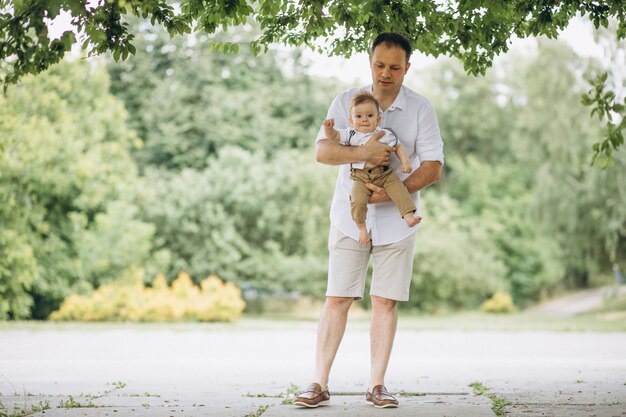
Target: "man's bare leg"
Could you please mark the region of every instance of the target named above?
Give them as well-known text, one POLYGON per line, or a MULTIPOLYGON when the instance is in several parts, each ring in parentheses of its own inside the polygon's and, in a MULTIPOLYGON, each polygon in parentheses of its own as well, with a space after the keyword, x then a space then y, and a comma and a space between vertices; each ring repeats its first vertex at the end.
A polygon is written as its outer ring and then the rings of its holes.
POLYGON ((348 312, 354 298, 334 297, 327 297, 318 324, 316 348, 315 382, 319 383, 324 390, 327 387, 331 368, 346 328, 348 312))
POLYGON ((375 296, 372 296, 372 315, 370 331, 371 345, 371 372, 369 386, 369 390, 378 385, 384 385, 384 380, 393 345, 397 327, 397 301, 375 296))

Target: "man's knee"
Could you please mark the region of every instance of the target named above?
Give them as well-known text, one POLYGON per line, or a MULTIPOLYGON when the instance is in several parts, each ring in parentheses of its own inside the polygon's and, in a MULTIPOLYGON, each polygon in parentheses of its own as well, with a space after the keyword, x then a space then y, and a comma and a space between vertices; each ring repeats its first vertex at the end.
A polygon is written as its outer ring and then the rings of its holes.
POLYGON ((342 297, 328 296, 326 299, 326 303, 327 307, 336 310, 343 310, 347 311, 350 307, 355 298, 351 297, 342 297))
POLYGON ((376 309, 385 310, 394 310, 397 304, 397 300, 389 299, 373 295, 371 296, 372 304, 372 308, 376 309))

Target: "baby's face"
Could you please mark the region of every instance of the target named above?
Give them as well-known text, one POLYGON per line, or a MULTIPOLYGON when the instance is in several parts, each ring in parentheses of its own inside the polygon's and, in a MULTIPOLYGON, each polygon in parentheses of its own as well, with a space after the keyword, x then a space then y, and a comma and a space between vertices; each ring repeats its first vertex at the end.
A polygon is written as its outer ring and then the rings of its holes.
POLYGON ((369 133, 375 130, 381 119, 379 115, 378 110, 374 104, 370 102, 365 102, 353 107, 349 120, 350 125, 357 131, 363 133, 369 133))

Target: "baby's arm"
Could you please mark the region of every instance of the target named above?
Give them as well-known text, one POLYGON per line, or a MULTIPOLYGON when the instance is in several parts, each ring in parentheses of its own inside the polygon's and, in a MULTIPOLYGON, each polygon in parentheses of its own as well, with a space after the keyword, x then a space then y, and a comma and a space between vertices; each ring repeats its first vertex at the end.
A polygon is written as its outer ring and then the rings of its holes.
POLYGON ((326 138, 333 141, 338 142, 340 141, 340 136, 339 131, 337 131, 334 127, 334 119, 326 119, 323 124, 326 138))
POLYGON ((402 172, 405 173, 411 173, 412 171, 412 166, 405 148, 402 144, 398 143, 396 146, 396 154, 400 160, 402 165, 402 172))

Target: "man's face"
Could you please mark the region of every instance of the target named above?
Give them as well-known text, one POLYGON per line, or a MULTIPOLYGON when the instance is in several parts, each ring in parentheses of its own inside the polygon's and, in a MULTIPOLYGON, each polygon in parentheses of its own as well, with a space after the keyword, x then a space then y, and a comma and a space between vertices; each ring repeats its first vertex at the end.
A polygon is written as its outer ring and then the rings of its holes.
POLYGON ((375 48, 373 53, 370 57, 370 64, 372 75, 372 79, 374 91, 379 91, 385 93, 398 91, 402 85, 404 77, 411 64, 406 62, 406 53, 402 48, 394 46, 390 47, 383 43, 375 48))
POLYGON ((380 121, 378 109, 373 102, 364 102, 357 105, 352 108, 349 120, 350 125, 357 131, 363 133, 369 133, 375 130, 380 121))

